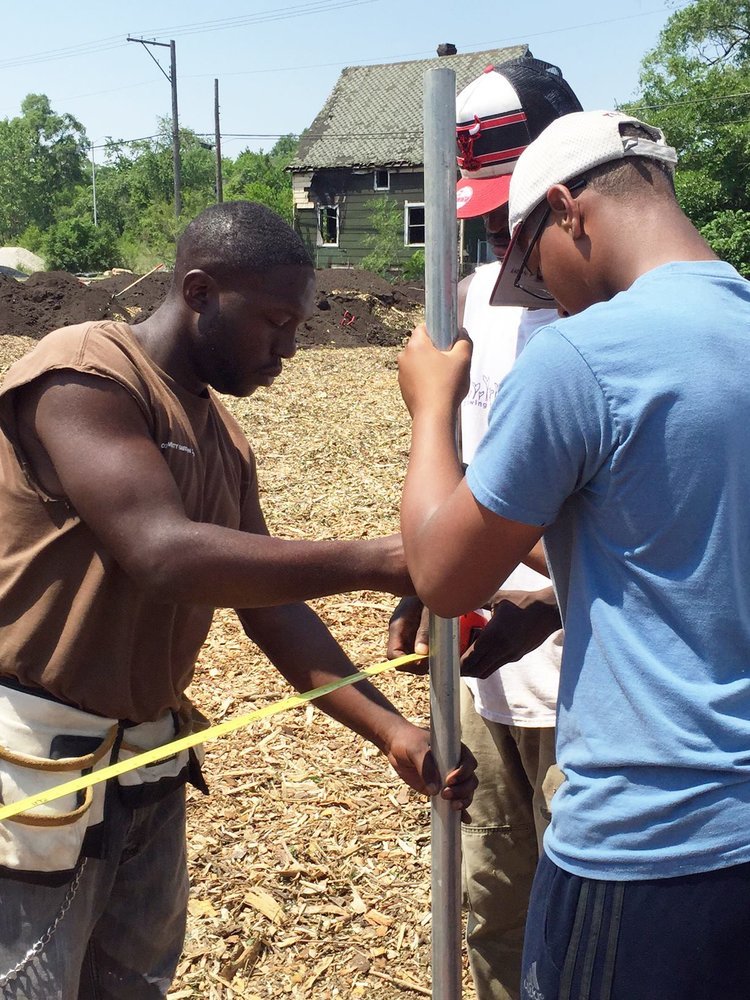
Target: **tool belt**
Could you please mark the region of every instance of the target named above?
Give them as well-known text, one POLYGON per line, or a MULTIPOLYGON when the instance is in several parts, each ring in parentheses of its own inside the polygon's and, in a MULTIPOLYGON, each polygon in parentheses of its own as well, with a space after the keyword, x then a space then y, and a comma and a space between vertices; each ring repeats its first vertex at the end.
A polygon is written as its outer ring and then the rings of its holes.
MULTIPOLYGON (((11 678, 0 678, 0 799, 5 805, 44 791, 157 746, 161 746, 193 731, 192 707, 188 701, 184 713, 169 712, 157 720, 137 725, 88 713, 43 694, 21 686, 11 678)), ((189 781, 207 793, 196 755, 190 750, 119 776, 114 789, 109 789, 110 782, 102 782, 0 822, 0 874, 50 884, 61 884, 70 879, 81 856, 102 857, 104 848, 104 820, 108 795, 117 794, 126 805, 135 808, 154 802, 189 781)))

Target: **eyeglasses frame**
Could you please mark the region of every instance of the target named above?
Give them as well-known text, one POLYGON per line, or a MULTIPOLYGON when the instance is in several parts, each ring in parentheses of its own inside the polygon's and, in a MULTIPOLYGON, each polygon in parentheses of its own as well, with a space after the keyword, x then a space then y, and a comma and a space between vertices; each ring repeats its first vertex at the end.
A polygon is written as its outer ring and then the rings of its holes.
MULTIPOLYGON (((527 267, 527 263, 547 224, 552 210, 549 204, 536 228, 522 259, 520 266, 513 282, 514 287, 533 297, 542 301, 554 301, 554 297, 545 288, 545 295, 522 286, 521 282, 526 271, 531 272, 527 267)), ((588 182, 586 177, 565 185, 570 192, 579 191, 585 188, 588 182)))

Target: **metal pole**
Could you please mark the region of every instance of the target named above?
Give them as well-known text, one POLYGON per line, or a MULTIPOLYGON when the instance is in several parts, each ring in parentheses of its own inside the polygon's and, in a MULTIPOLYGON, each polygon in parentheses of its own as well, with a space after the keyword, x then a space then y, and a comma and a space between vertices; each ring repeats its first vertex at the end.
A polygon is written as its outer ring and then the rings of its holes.
POLYGON ((220 121, 219 112, 219 81, 215 78, 214 85, 214 106, 215 128, 216 179, 216 199, 217 203, 223 203, 223 181, 222 176, 221 153, 220 121))
POLYGON ((179 219, 182 209, 180 147, 178 117, 177 92, 176 57, 176 48, 174 40, 170 40, 170 76, 172 103, 172 135, 173 157, 174 187, 174 198, 175 214, 179 219))
MULTIPOLYGON (((426 71, 424 78, 425 248, 426 323, 434 344, 443 350, 453 343, 457 324, 457 256, 455 115, 456 79, 454 70, 439 68, 426 71)), ((435 798, 432 807, 432 1000, 458 1000, 461 995, 461 928, 460 817, 444 799, 435 798)), ((448 620, 430 615, 430 689, 432 748, 442 775, 458 764, 460 751, 458 624, 456 620, 448 620)))
POLYGON ((96 176, 95 165, 94 148, 93 144, 90 144, 90 150, 92 170, 92 181, 93 203, 93 222, 95 227, 98 227, 97 214, 96 189, 96 176))

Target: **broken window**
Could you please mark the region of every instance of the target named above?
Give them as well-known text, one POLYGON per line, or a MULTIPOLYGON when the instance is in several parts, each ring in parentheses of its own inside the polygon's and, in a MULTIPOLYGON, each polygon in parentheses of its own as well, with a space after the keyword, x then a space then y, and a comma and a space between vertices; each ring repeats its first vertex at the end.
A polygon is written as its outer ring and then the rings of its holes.
POLYGON ((321 240, 323 245, 329 245, 338 246, 339 236, 339 227, 338 206, 319 206, 318 212, 321 240))
POLYGON ((411 203, 406 202, 405 205, 405 245, 425 246, 425 216, 424 203, 411 203))
POLYGON ((386 169, 377 169, 374 173, 374 190, 385 191, 390 190, 390 172, 386 169))

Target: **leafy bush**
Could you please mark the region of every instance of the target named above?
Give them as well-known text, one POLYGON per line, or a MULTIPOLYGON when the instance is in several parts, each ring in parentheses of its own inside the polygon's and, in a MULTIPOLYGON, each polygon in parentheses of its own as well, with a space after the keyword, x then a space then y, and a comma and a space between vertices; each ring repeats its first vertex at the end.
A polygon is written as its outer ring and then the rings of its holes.
POLYGON ((403 270, 403 278, 407 280, 423 280, 425 273, 425 251, 419 248, 405 264, 403 270))
POLYGON ((39 248, 50 270, 64 270, 77 273, 102 270, 118 265, 120 261, 115 234, 107 225, 95 226, 90 219, 73 218, 57 222, 47 230, 41 239, 39 248))
POLYGON ((712 220, 701 228, 701 233, 719 257, 729 262, 745 277, 750 276, 750 212, 742 210, 727 210, 716 214, 712 220))
POLYGON ((384 196, 373 199, 369 210, 371 231, 365 238, 366 245, 371 248, 370 253, 363 258, 361 265, 364 269, 380 274, 389 279, 393 279, 393 269, 395 265, 400 270, 398 263, 403 251, 404 242, 402 213, 396 201, 384 196))
POLYGON ((35 224, 31 224, 24 229, 22 233, 18 236, 16 241, 17 245, 35 253, 39 252, 43 240, 44 234, 40 228, 35 224))
POLYGON ((128 233, 118 239, 118 253, 123 266, 138 274, 144 274, 160 263, 170 263, 174 257, 174 247, 169 255, 165 255, 143 241, 128 233))

